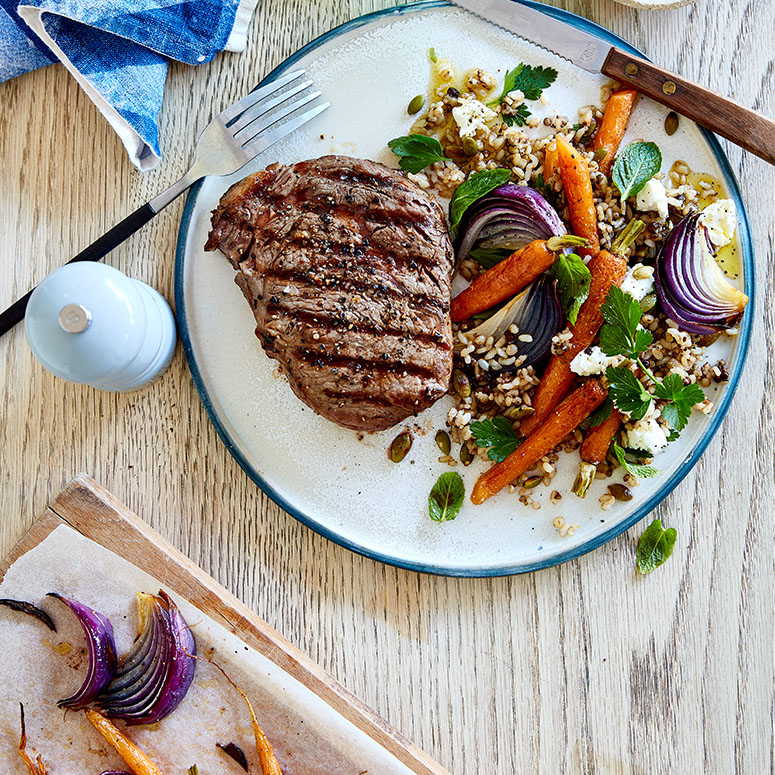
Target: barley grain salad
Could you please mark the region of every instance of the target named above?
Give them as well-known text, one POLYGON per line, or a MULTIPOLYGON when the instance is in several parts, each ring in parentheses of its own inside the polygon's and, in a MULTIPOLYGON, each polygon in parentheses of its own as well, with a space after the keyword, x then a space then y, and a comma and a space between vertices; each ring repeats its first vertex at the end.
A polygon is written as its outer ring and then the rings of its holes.
MULTIPOLYGON (((446 426, 435 434, 441 461, 453 469, 439 479, 429 498, 430 517, 440 521, 456 517, 463 500, 463 483, 453 468, 480 458, 493 464, 478 480, 469 496, 476 505, 493 496, 512 498, 526 508, 540 509, 536 488, 548 488, 550 504, 586 495, 593 480, 606 480, 619 468, 624 479, 608 485, 597 501, 603 511, 630 499, 641 478, 659 476, 660 451, 678 441, 692 414, 714 412, 705 389, 729 379, 727 364, 707 352, 718 337, 734 337, 748 299, 739 289, 735 202, 727 198, 719 180, 678 160, 664 171, 659 135, 623 142, 629 118, 638 108, 638 93, 608 82, 601 90, 599 105, 580 105, 576 115, 533 116, 536 104, 547 105, 557 71, 523 62, 493 73, 478 69, 458 73, 453 62, 430 49, 431 86, 407 105, 407 134, 387 143, 412 181, 447 202, 456 255, 456 273, 451 312, 454 334, 454 367, 446 426), (570 493, 554 489, 552 483, 562 453, 577 453, 579 471, 570 493)), ((402 433, 391 445, 390 458, 400 462, 412 440, 402 433)), ((663 136, 675 134, 681 119, 671 112, 664 121, 663 136)), ((562 536, 572 535, 576 527, 557 516, 555 526, 562 536)))

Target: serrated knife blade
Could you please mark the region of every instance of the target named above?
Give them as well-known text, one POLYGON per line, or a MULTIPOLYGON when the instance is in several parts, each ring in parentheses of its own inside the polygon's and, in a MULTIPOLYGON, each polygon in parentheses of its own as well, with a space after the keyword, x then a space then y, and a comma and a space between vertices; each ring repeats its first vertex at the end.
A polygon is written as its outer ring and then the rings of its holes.
POLYGON ((597 36, 517 0, 450 0, 453 4, 524 39, 550 51, 589 72, 603 74, 648 96, 775 165, 775 122, 733 101, 614 46, 597 36))
POLYGON ((545 13, 511 0, 451 0, 452 3, 527 40, 547 49, 553 53, 590 72, 599 73, 612 47, 602 39, 575 28, 564 22, 555 19, 545 13))

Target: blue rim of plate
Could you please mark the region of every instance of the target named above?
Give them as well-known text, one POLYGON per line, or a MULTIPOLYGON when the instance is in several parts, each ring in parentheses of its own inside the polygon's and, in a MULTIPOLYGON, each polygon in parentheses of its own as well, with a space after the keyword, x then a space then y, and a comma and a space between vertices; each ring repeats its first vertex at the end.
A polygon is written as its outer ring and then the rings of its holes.
MULTIPOLYGON (((201 181, 190 189, 184 208, 177 240, 174 285, 177 322, 186 358, 197 390, 209 418, 227 449, 245 472, 266 495, 298 521, 339 545, 374 560, 405 569, 444 576, 467 577, 496 577, 530 572, 558 565, 592 551, 629 529, 660 504, 691 470, 715 435, 727 412, 737 387, 747 356, 754 305, 754 264, 750 228, 735 176, 717 139, 712 133, 699 128, 719 166, 730 197, 735 201, 739 217, 738 233, 744 270, 744 290, 750 300, 738 332, 739 354, 736 365, 710 423, 689 455, 658 492, 626 518, 605 532, 574 548, 543 561, 516 565, 473 568, 448 566, 408 561, 364 547, 332 531, 294 507, 251 467, 221 421, 207 392, 203 378, 195 358, 187 323, 183 282, 186 240, 201 181)), ((306 55, 335 38, 381 19, 452 5, 445 0, 424 0, 416 3, 386 9, 361 16, 335 28, 307 44, 273 70, 260 82, 260 86, 272 81, 306 55)), ((646 58, 644 54, 621 38, 593 22, 566 11, 529 0, 514 0, 598 37, 633 54, 646 58)))

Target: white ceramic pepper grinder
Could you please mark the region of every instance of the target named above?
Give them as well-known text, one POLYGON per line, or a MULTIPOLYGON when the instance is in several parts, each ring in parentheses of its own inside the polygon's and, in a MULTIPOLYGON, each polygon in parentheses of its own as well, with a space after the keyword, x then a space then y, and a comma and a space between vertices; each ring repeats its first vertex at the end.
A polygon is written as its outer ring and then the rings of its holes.
POLYGON ((47 370, 66 380, 112 391, 129 391, 150 383, 161 375, 170 363, 176 343, 175 320, 169 305, 157 291, 140 281, 133 280, 109 265, 93 262, 81 262, 63 266, 50 274, 36 288, 29 301, 25 317, 26 336, 33 353, 47 370))

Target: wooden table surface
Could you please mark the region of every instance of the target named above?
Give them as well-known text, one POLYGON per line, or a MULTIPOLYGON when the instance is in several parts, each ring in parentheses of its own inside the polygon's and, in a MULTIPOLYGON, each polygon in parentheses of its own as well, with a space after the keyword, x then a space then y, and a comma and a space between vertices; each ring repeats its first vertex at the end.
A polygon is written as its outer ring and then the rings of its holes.
MULTIPOLYGON (((775 169, 725 143, 750 216, 757 262, 755 325, 745 377, 726 420, 700 462, 655 514, 679 530, 674 557, 648 578, 634 576, 634 548, 641 525, 597 551, 557 568, 514 578, 463 580, 416 575, 356 556, 304 528, 265 497, 231 458, 207 419, 179 348, 168 374, 148 390, 123 396, 56 380, 33 360, 20 327, 0 340, 0 555, 6 554, 52 497, 79 471, 89 472, 203 568, 454 773, 598 773, 609 775, 668 773, 766 773, 773 768, 773 622, 775 427, 773 260, 775 236, 775 169)), ((52 66, 0 85, 0 303, 4 306, 182 173, 197 133, 213 113, 240 95, 295 49, 341 22, 391 3, 381 0, 263 0, 257 11, 245 54, 224 54, 200 68, 171 65, 160 126, 164 158, 158 169, 143 175, 134 170, 114 133, 61 65, 52 66)), ((775 0, 700 0, 696 5, 665 12, 638 12, 609 0, 566 0, 554 3, 605 25, 648 53, 656 61, 771 116, 775 115, 775 0)), ((177 202, 110 256, 109 263, 172 296, 173 256, 182 202, 177 202)))

